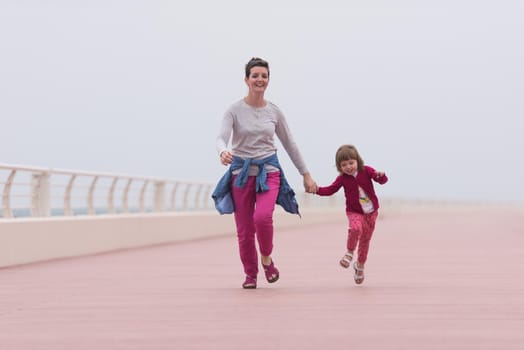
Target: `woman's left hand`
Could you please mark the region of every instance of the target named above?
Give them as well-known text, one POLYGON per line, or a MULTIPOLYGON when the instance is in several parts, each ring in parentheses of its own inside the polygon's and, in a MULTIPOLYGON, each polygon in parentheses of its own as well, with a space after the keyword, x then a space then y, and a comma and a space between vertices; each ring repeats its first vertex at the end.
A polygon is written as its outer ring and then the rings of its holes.
POLYGON ((306 192, 311 193, 316 193, 318 188, 318 187, 315 181, 314 181, 309 173, 305 173, 304 175, 303 173, 303 181, 304 187, 306 192))

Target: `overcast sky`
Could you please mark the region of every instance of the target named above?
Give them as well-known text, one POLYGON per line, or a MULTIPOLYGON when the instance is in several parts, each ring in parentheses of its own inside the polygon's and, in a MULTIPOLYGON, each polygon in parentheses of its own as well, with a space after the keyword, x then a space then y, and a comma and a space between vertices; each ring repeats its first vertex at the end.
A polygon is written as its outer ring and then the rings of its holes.
MULTIPOLYGON (((224 110, 247 94, 243 78, 244 64, 254 55, 269 60, 272 78, 266 96, 283 110, 312 175, 320 185, 327 185, 336 177, 334 154, 339 144, 354 143, 367 163, 387 173, 391 181, 377 190, 382 197, 524 201, 523 171, 524 129, 524 3, 520 1, 403 1, 391 0, 369 1, 281 1, 249 2, 237 0, 205 1, 110 0, 96 1, 48 0, 0 0, 0 162, 47 167, 156 176, 214 182, 225 172, 216 155, 215 140, 224 110)), ((281 146, 280 157, 287 175, 297 192, 303 192, 301 178, 281 146)))

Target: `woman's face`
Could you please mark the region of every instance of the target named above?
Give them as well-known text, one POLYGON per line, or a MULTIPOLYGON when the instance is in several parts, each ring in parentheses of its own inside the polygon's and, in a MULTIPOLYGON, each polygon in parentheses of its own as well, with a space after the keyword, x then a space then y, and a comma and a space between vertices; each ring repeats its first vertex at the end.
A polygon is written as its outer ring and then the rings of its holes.
POLYGON ((251 68, 249 77, 245 78, 245 81, 251 93, 252 92, 263 93, 266 89, 268 85, 269 81, 269 73, 267 68, 263 67, 256 66, 251 68))

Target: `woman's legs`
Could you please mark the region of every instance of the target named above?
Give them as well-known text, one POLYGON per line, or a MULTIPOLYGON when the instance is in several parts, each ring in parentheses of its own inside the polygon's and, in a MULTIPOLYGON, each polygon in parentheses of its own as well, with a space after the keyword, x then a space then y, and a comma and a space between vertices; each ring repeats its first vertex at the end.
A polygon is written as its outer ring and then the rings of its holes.
POLYGON ((273 220, 273 214, 275 207, 280 185, 280 172, 270 172, 267 176, 268 191, 256 194, 256 203, 253 217, 256 230, 256 234, 264 265, 268 265, 272 262, 269 258, 273 249, 273 235, 274 231, 273 220))
POLYGON ((256 203, 254 217, 257 238, 261 255, 262 263, 267 281, 270 283, 276 282, 279 278, 279 271, 274 265, 271 255, 273 248, 273 235, 274 231, 273 222, 273 214, 280 185, 280 174, 277 172, 272 172, 267 175, 267 183, 269 190, 262 193, 257 193, 256 198, 256 203))
POLYGON ((233 200, 235 204, 235 209, 234 216, 237 229, 237 235, 240 257, 246 276, 256 279, 258 272, 258 260, 255 241, 255 226, 253 218, 253 214, 255 209, 255 177, 249 176, 244 188, 238 188, 233 185, 232 190, 233 200))
POLYGON ((258 259, 255 241, 255 233, 258 242, 263 264, 268 266, 272 261, 270 257, 273 247, 273 214, 280 185, 280 172, 272 172, 267 174, 267 183, 269 190, 265 192, 256 193, 256 176, 249 176, 244 188, 238 188, 232 185, 232 193, 235 206, 235 211, 234 215, 237 228, 237 234, 240 256, 244 269, 245 274, 250 277, 256 278, 258 271, 258 259))

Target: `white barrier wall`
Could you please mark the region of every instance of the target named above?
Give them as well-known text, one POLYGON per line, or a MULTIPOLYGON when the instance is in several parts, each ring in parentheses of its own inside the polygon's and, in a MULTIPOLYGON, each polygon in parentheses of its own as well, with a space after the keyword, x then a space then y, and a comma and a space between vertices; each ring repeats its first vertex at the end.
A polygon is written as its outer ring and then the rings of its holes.
MULTIPOLYGON (((118 215, 61 217, 8 219, 0 221, 0 267, 4 267, 56 259, 86 255, 144 246, 225 235, 236 235, 233 215, 222 215, 207 211, 208 212, 178 213, 122 214, 118 215)), ((286 213, 278 207, 274 218, 276 229, 280 228, 337 221, 346 222, 343 209, 337 207, 329 209, 302 210, 302 218, 286 213)))
MULTIPOLYGON (((235 228, 233 215, 220 215, 214 211, 203 211, 201 212, 187 212, 85 216, 7 219, 0 220, 0 268, 42 261, 108 252, 125 249, 219 236, 235 236, 235 228)), ((302 218, 286 213, 278 205, 275 210, 274 221, 276 229, 337 222, 344 226, 347 222, 343 206, 338 205, 322 208, 301 208, 302 218)), ((380 211, 380 219, 401 215, 412 215, 419 211, 453 211, 459 213, 464 210, 478 210, 483 205, 412 202, 408 203, 395 203, 384 201, 380 211)), ((497 206, 488 205, 483 208, 515 211, 516 215, 522 215, 524 209, 523 205, 497 206)))

